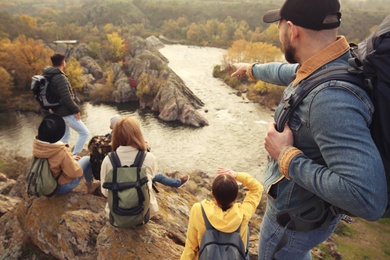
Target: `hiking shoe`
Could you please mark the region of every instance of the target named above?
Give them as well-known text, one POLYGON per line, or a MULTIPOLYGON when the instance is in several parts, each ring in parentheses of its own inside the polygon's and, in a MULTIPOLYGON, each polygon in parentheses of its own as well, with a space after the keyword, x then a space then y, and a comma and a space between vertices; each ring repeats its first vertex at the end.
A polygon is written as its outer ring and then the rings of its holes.
POLYGON ((96 189, 97 191, 98 187, 99 189, 101 185, 100 181, 95 181, 97 182, 91 181, 93 182, 86 183, 87 189, 87 193, 90 194, 94 193, 96 189))
POLYGON ((190 176, 188 175, 185 176, 180 178, 181 182, 181 185, 178 187, 182 187, 190 178, 190 176))

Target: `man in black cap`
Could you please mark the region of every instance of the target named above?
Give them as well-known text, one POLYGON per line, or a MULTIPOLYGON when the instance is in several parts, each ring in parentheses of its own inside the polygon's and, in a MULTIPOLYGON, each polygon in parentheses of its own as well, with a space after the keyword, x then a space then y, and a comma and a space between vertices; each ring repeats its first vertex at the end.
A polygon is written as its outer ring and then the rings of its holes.
POLYGON ((311 259, 310 250, 328 238, 334 230, 345 212, 370 220, 378 220, 384 212, 387 204, 387 190, 384 169, 379 153, 371 137, 369 127, 374 109, 369 97, 363 89, 352 83, 339 80, 329 80, 319 84, 296 107, 285 125, 281 124, 280 132, 276 130, 280 115, 299 86, 305 81, 311 82, 318 77, 318 73, 331 66, 348 66, 348 60, 351 56, 348 43, 343 36, 338 36, 338 29, 341 19, 339 0, 286 0, 281 9, 268 11, 262 19, 267 23, 278 22, 279 34, 285 58, 291 64, 283 63, 255 64, 239 63, 234 65, 238 70, 231 75, 240 77, 246 73, 251 79, 259 79, 274 84, 288 86, 284 91, 283 98, 275 113, 275 123, 270 124, 263 144, 269 155, 269 163, 264 173, 264 187, 267 192, 267 206, 261 226, 259 245, 259 259, 311 259), (295 73, 295 79, 290 80, 295 73))
POLYGON ((53 175, 57 179, 58 185, 55 194, 62 194, 67 193, 74 189, 79 183, 83 175, 85 177, 87 189, 87 193, 93 193, 96 189, 100 187, 100 182, 93 182, 92 170, 89 161, 89 157, 85 156, 81 158, 77 156, 73 156, 69 148, 62 142, 59 140, 63 137, 66 127, 65 122, 61 116, 54 114, 48 114, 41 122, 38 129, 38 134, 33 143, 33 155, 38 158, 47 158, 50 166, 50 169, 53 175))

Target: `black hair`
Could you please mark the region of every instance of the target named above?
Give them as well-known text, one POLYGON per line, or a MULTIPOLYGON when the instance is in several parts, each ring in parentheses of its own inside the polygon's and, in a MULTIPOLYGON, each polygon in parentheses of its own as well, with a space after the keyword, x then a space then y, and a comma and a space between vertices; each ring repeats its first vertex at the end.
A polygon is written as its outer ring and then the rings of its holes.
POLYGON ((238 194, 238 186, 236 181, 231 175, 225 174, 223 174, 216 177, 212 185, 212 193, 218 204, 222 209, 224 211, 225 211, 231 207, 236 199, 238 194))
POLYGON ((51 59, 53 66, 57 67, 60 66, 61 66, 62 62, 65 60, 65 56, 62 54, 54 54, 51 58, 51 59))

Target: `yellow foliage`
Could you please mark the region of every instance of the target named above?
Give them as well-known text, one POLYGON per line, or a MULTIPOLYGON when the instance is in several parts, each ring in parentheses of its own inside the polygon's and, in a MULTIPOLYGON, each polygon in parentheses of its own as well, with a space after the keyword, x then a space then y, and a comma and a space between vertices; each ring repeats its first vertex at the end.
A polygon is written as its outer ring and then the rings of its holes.
POLYGON ((149 102, 153 100, 162 84, 162 83, 158 81, 158 79, 153 76, 146 73, 142 73, 139 78, 138 81, 136 96, 141 100, 143 100, 149 102))
POLYGON ((113 59, 113 61, 117 61, 121 59, 123 57, 125 50, 125 45, 123 39, 117 34, 119 33, 113 32, 115 33, 107 34, 108 43, 108 47, 107 45, 108 51, 111 55, 113 59))
POLYGON ((115 28, 113 24, 109 23, 107 24, 103 27, 103 31, 107 34, 113 33, 115 30, 115 28))
POLYGON ((94 86, 96 87, 90 91, 90 97, 92 102, 97 103, 106 103, 112 101, 111 99, 112 95, 115 90, 114 79, 114 73, 111 69, 106 72, 105 71, 106 78, 105 76, 105 81, 102 81, 102 84, 98 84, 94 86))
POLYGON ((31 38, 27 39, 24 35, 20 35, 11 43, 8 39, 0 41, 0 66, 7 70, 7 72, 11 74, 14 80, 15 88, 29 90, 32 76, 36 74, 41 74, 44 67, 51 64, 50 57, 55 53, 49 48, 45 47, 41 41, 36 41, 31 38))
POLYGON ((68 78, 73 89, 81 89, 84 85, 82 79, 82 68, 79 62, 73 57, 72 57, 67 61, 65 71, 68 78))
POLYGON ((229 48, 224 56, 224 65, 230 64, 238 62, 246 62, 253 63, 257 62, 260 63, 264 63, 274 61, 282 61, 283 57, 282 53, 280 49, 270 44, 262 42, 248 42, 242 39, 233 42, 232 47, 229 48))
POLYGON ((23 23, 27 26, 32 30, 36 30, 37 28, 37 19, 25 14, 23 14, 19 16, 19 18, 22 22, 23 23))
POLYGON ((12 94, 11 90, 13 86, 13 79, 11 75, 2 67, 0 67, 0 79, 1 77, 0 86, 0 93, 1 91, 0 99, 0 103, 2 103, 12 94))
POLYGON ((269 92, 269 88, 268 84, 264 82, 259 80, 259 82, 258 80, 254 86, 254 91, 259 94, 262 95, 267 94, 269 92))
POLYGON ((199 27, 196 23, 192 23, 189 28, 187 32, 187 39, 191 41, 197 41, 199 37, 199 27))

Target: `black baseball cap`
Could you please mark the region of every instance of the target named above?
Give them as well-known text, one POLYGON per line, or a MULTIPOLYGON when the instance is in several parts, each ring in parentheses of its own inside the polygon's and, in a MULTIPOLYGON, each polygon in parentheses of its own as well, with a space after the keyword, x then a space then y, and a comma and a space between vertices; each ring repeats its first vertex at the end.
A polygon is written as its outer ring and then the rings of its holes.
POLYGON ((332 29, 340 26, 341 20, 340 5, 339 0, 286 0, 282 7, 279 9, 268 11, 263 17, 263 21, 266 23, 272 23, 278 21, 282 19, 290 21, 296 25, 309 29, 316 30, 332 29), (338 21, 331 23, 324 23, 325 18, 329 15, 338 15, 338 21))

